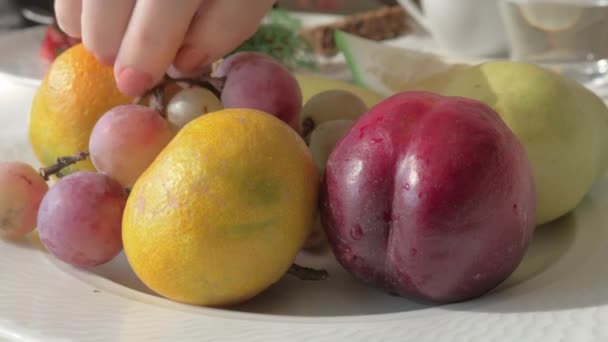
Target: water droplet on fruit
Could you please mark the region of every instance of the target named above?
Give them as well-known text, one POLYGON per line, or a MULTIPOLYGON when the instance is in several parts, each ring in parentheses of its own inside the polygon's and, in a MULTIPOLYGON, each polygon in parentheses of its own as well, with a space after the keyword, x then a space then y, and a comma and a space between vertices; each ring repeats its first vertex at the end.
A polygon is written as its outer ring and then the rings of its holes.
POLYGON ((350 248, 346 248, 343 252, 342 255, 345 262, 351 263, 357 260, 357 256, 355 255, 354 254, 350 248))
POLYGON ((357 225, 354 226, 350 233, 351 237, 355 240, 359 240, 362 238, 363 234, 363 232, 361 226, 357 224, 357 225))
POLYGON ((480 273, 478 273, 474 275, 473 278, 475 280, 479 280, 481 279, 483 275, 480 273))
POLYGON ((410 189, 410 185, 409 183, 405 183, 403 187, 403 188, 405 191, 409 191, 410 189))
POLYGON ((371 141, 373 143, 382 143, 383 141, 383 139, 381 138, 372 138, 371 141))

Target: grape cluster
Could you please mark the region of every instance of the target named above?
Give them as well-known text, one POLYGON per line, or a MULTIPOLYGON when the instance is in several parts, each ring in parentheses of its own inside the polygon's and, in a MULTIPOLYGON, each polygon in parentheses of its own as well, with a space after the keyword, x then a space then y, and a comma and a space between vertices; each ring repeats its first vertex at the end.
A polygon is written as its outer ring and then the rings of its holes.
MULTIPOLYGON (((358 96, 345 90, 335 89, 319 93, 309 99, 303 107, 299 118, 302 129, 301 134, 308 144, 314 161, 321 174, 325 171, 325 167, 330 154, 336 145, 351 128, 357 119, 367 111, 367 106, 358 96)), ((318 214, 311 234, 306 242, 304 248, 313 249, 322 245, 325 240, 322 224, 318 214)))
MULTIPOLYGON (((129 190, 179 131, 190 122, 207 113, 227 108, 245 108, 261 110, 277 117, 301 134, 307 140, 319 169, 323 170, 328 156, 333 147, 367 108, 359 98, 348 92, 335 90, 318 94, 302 106, 302 94, 298 83, 292 74, 278 62, 260 53, 242 52, 225 59, 214 72, 212 80, 219 81, 220 87, 212 88, 209 81, 202 86, 200 80, 192 79, 189 86, 181 88, 168 101, 153 99, 145 106, 140 98, 137 103, 118 106, 105 113, 97 122, 90 136, 88 150, 75 157, 60 157, 57 164, 37 171, 29 165, 18 162, 0 162, 0 237, 17 238, 27 235, 37 228, 40 240, 50 254, 69 264, 80 267, 93 267, 108 262, 122 251, 122 217, 129 190), (59 178, 50 189, 46 182, 50 174, 60 175, 63 168, 83 160, 89 156, 98 172, 77 172, 59 178)), ((318 227, 306 246, 311 247, 318 244, 320 228, 318 227)), ((164 87, 151 91, 152 97, 163 93, 164 87)), ((176 79, 173 85, 183 83, 176 79)))
POLYGON ((4 189, 0 195, 0 233, 5 238, 17 238, 27 235, 37 227, 40 239, 47 250, 61 260, 73 265, 84 267, 99 265, 111 260, 122 250, 121 227, 122 213, 126 202, 127 194, 124 188, 111 177, 102 173, 90 172, 77 172, 63 178, 49 189, 44 175, 38 173, 29 165, 18 162, 0 162, 0 188, 4 189))

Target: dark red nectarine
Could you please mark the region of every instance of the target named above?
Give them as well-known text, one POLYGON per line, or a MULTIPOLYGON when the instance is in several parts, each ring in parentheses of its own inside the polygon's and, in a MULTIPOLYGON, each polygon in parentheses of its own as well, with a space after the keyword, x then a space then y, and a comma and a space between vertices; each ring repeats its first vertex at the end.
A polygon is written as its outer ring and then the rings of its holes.
POLYGON ((535 223, 535 188, 530 164, 521 144, 494 110, 475 100, 418 92, 393 95, 363 115, 333 150, 328 160, 322 192, 322 218, 333 251, 339 262, 356 278, 392 293, 420 300, 443 303, 462 301, 482 295, 504 281, 520 263, 533 234, 535 223))

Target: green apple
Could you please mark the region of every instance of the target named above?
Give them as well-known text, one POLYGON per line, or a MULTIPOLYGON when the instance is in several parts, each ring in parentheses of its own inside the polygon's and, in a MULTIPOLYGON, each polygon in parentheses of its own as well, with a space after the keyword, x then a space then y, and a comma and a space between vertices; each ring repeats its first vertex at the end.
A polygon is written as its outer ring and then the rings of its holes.
POLYGON ((606 171, 608 151, 608 109, 603 101, 591 91, 578 83, 553 72, 535 65, 509 61, 495 61, 461 69, 440 80, 426 81, 410 87, 410 90, 425 90, 449 96, 461 96, 479 100, 494 108, 523 144, 533 167, 537 196, 537 224, 547 223, 573 210, 590 190, 593 185, 606 171))

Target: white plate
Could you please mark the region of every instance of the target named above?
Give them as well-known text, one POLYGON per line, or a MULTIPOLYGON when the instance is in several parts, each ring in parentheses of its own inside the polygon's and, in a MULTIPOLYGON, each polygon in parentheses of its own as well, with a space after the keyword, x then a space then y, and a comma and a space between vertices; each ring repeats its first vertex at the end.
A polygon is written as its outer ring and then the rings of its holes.
MULTIPOLYGON (((553 224, 540 228, 522 265, 506 282, 484 297, 464 303, 441 306, 426 306, 380 292, 355 281, 337 264, 329 250, 317 255, 302 254, 298 261, 303 264, 327 269, 332 276, 325 282, 300 282, 288 276, 248 303, 229 309, 214 309, 181 305, 154 295, 137 280, 122 255, 109 264, 90 271, 82 271, 58 262, 36 247, 36 243, 28 240, 17 242, 0 241, 0 340, 35 341, 291 341, 602 341, 608 340, 608 273, 605 268, 608 252, 604 242, 608 240, 608 180, 603 180, 574 212, 553 224)), ((22 160, 36 164, 27 141, 27 120, 34 87, 14 82, 16 77, 25 83, 34 84, 38 82, 25 55, 15 51, 37 50, 22 39, 16 39, 10 49, 4 44, 0 64, 13 63, 23 74, 0 78, 0 160, 22 160)))

